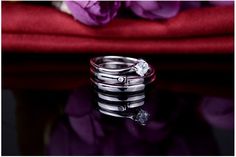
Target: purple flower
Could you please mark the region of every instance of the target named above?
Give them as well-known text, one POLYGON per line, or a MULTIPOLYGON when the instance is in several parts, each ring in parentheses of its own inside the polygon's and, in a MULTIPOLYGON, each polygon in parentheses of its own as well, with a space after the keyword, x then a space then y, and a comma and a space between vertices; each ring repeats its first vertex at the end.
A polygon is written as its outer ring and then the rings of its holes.
POLYGON ((233 5, 234 3, 234 1, 210 1, 208 2, 212 5, 218 6, 222 6, 233 5))
POLYGON ((194 8, 198 8, 201 7, 201 1, 182 1, 181 4, 181 10, 190 9, 194 8))
POLYGON ((139 16, 144 18, 153 20, 158 19, 167 19, 173 17, 177 15, 180 9, 180 2, 178 1, 126 1, 126 7, 130 8, 135 14, 139 16))
POLYGON ((223 98, 213 97, 205 97, 202 101, 200 107, 200 111, 202 114, 205 120, 210 124, 211 124, 216 127, 222 128, 226 128, 230 129, 234 128, 234 103, 232 100, 223 98))
POLYGON ((119 1, 66 1, 66 3, 74 18, 79 21, 87 25, 96 26, 104 25, 108 23, 116 16, 121 4, 119 1))

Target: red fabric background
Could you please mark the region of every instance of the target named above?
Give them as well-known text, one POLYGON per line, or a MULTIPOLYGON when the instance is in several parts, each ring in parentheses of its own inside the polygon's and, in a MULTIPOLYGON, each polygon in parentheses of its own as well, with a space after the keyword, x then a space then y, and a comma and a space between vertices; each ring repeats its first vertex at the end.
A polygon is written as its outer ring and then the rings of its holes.
POLYGON ((15 52, 62 53, 86 53, 90 52, 95 53, 128 53, 192 53, 232 53, 234 44, 233 39, 233 7, 214 7, 195 9, 184 11, 176 17, 169 20, 160 22, 137 19, 116 19, 107 26, 98 28, 88 27, 76 21, 70 16, 60 12, 53 7, 28 4, 3 2, 2 21, 2 30, 3 34, 2 47, 4 51, 15 52))
POLYGON ((52 7, 28 4, 2 2, 2 31, 5 33, 39 34, 67 36, 108 38, 126 38, 130 39, 145 38, 153 38, 157 39, 162 38, 191 37, 201 36, 220 35, 232 34, 234 30, 233 24, 234 20, 234 6, 224 7, 212 7, 188 10, 182 12, 175 17, 169 20, 160 22, 140 19, 133 19, 129 18, 125 19, 115 18, 108 26, 96 28, 88 27, 75 21, 72 17, 57 10, 52 7))
POLYGON ((214 37, 194 38, 185 39, 153 40, 128 40, 106 39, 101 39, 72 37, 63 36, 47 35, 23 34, 6 34, 2 34, 3 39, 2 43, 3 49, 9 52, 18 53, 57 53, 79 53, 84 54, 88 53, 101 54, 106 53, 113 54, 142 53, 148 54, 159 53, 179 53, 181 54, 186 53, 191 54, 195 53, 199 54, 204 53, 232 53, 234 47, 233 36, 214 37))

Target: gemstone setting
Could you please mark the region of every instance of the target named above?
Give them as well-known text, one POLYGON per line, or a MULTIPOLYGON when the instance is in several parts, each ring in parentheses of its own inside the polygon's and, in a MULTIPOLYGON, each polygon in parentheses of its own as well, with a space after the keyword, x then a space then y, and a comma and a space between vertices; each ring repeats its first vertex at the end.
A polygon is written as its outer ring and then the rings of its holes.
POLYGON ((143 77, 147 72, 150 68, 147 62, 142 59, 139 59, 137 63, 134 67, 137 74, 143 77))
POLYGON ((122 83, 125 82, 125 78, 123 77, 118 77, 117 81, 118 79, 118 82, 122 83))
POLYGON ((147 121, 149 120, 150 114, 145 111, 141 109, 139 111, 135 116, 134 120, 142 125, 146 125, 147 121))

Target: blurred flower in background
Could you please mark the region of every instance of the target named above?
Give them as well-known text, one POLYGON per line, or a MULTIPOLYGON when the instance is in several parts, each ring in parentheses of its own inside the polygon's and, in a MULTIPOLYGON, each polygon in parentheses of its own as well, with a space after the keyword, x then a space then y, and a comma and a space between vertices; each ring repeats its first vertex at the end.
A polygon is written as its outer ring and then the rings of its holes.
POLYGON ((202 5, 201 1, 182 1, 181 4, 181 10, 189 9, 194 8, 198 8, 202 6, 202 5))
POLYGON ((95 26, 104 25, 108 23, 116 16, 121 4, 121 2, 117 1, 67 1, 65 2, 74 18, 79 21, 87 25, 95 26))
POLYGON ((152 20, 159 19, 165 19, 173 17, 177 15, 180 9, 180 2, 178 1, 126 1, 126 7, 130 9, 137 15, 144 18, 152 20))
POLYGON ((108 24, 111 20, 115 18, 115 17, 120 9, 122 2, 127 9, 132 11, 135 15, 145 19, 154 20, 159 20, 168 19, 176 16, 180 11, 193 8, 197 8, 205 6, 220 6, 233 5, 235 1, 121 1, 77 1, 57 1, 51 2, 55 7, 64 12, 70 14, 77 20, 87 25, 94 26, 100 26, 108 24))
POLYGON ((234 1, 210 1, 208 2, 212 5, 219 6, 224 6, 233 5, 234 3, 234 1))
POLYGON ((215 127, 230 129, 233 129, 234 127, 234 103, 232 100, 228 99, 221 98, 215 97, 205 97, 202 101, 200 107, 200 111, 203 117, 207 122, 215 127))

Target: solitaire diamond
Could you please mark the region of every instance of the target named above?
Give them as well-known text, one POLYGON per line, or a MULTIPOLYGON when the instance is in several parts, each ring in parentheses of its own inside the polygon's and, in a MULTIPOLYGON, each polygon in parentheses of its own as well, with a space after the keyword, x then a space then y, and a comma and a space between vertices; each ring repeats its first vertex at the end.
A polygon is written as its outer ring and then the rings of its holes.
POLYGON ((145 61, 141 59, 137 61, 139 62, 134 66, 137 74, 141 76, 144 76, 149 69, 148 63, 145 61))
POLYGON ((145 111, 141 109, 137 114, 135 117, 135 121, 136 121, 142 125, 146 125, 147 120, 148 121, 150 114, 149 114, 145 111))

